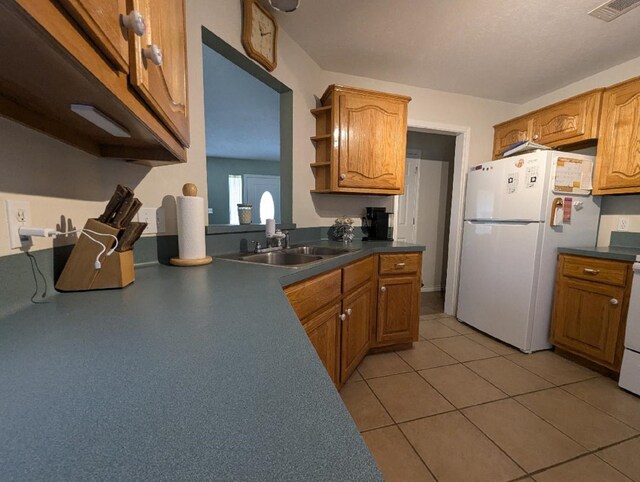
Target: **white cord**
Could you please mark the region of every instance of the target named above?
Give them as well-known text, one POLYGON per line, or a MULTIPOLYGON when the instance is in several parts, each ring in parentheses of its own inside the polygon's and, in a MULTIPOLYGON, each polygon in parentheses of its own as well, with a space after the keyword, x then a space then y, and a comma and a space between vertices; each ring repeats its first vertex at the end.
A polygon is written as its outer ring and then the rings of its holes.
POLYGON ((94 265, 95 269, 101 269, 101 264, 99 260, 100 256, 106 251, 106 245, 103 243, 95 239, 91 236, 86 233, 82 232, 81 231, 81 235, 83 234, 91 240, 96 243, 103 247, 96 257, 96 259, 94 265))
POLYGON ((119 242, 118 238, 115 235, 107 233, 102 233, 98 232, 85 228, 84 228, 74 230, 65 232, 58 231, 54 234, 59 235, 66 235, 73 234, 79 232, 89 237, 85 232, 85 231, 93 234, 99 236, 105 236, 112 237, 115 243, 111 250, 107 254, 109 257, 117 249, 119 242))
POLYGON ((99 258, 105 253, 107 249, 105 244, 95 239, 86 232, 88 232, 98 236, 108 236, 113 238, 115 242, 113 247, 107 254, 108 257, 113 253, 118 246, 118 239, 115 235, 107 233, 102 233, 91 230, 84 228, 74 230, 65 232, 58 231, 54 234, 59 235, 68 235, 72 234, 77 233, 83 234, 95 243, 102 246, 102 250, 98 254, 94 263, 95 269, 101 269, 101 264, 99 258))

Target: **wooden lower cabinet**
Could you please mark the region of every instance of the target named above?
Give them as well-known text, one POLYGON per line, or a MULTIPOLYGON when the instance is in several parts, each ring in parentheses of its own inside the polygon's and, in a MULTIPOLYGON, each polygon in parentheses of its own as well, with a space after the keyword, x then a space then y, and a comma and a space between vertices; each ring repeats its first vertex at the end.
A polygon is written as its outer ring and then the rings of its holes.
POLYGON ((372 283, 368 282, 363 286, 344 298, 342 305, 344 316, 342 321, 341 338, 341 366, 340 380, 343 384, 353 372, 368 351, 371 345, 371 336, 372 310, 373 306, 372 299, 372 283))
POLYGON ((304 320, 303 324, 305 331, 327 371, 335 384, 339 384, 339 350, 338 350, 340 335, 339 328, 341 309, 340 303, 337 303, 325 309, 320 313, 304 320))
POLYGON ((418 340, 421 253, 396 253, 375 255, 354 262, 346 266, 288 286, 284 290, 319 357, 337 387, 341 387, 372 348, 388 349, 397 345, 405 345, 418 340))
POLYGON ((420 290, 417 276, 402 276, 398 277, 381 277, 378 282, 377 331, 377 344, 399 343, 416 340, 418 331, 419 307, 419 296, 420 290))
POLYGON ((630 287, 630 263, 561 255, 559 259, 552 320, 551 343, 564 350, 580 356, 615 372, 619 372, 622 356, 630 287), (624 283, 620 287, 620 280, 610 276, 611 272, 624 272, 624 283))

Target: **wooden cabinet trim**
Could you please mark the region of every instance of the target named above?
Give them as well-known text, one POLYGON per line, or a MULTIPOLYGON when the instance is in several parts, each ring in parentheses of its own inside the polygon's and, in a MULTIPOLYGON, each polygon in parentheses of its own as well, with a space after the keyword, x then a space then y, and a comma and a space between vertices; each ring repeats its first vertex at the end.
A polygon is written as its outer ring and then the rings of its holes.
POLYGON ((564 256, 562 276, 581 279, 591 282, 603 283, 622 287, 626 287, 631 264, 627 262, 586 257, 572 256, 564 256))
POLYGON ((286 288, 285 291, 291 305, 298 316, 298 318, 302 320, 321 308, 326 305, 340 298, 342 290, 342 278, 340 269, 335 270, 301 282, 286 288))
POLYGON ((381 254, 379 260, 379 272, 381 275, 388 274, 398 274, 415 273, 421 270, 421 253, 399 253, 397 254, 381 254))
POLYGON ((343 277, 342 276, 343 292, 347 293, 364 283, 373 279, 374 275, 374 256, 368 256, 368 257, 353 263, 347 266, 342 269, 343 277))

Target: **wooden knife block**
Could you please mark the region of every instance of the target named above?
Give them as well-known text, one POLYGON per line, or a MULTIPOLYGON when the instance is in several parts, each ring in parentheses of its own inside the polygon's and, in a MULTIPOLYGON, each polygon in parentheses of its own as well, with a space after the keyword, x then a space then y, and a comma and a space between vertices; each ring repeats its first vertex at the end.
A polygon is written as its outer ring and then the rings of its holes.
MULTIPOLYGON (((110 236, 100 236, 88 234, 106 245, 106 251, 100 256, 101 269, 95 269, 96 258, 102 247, 84 235, 79 235, 78 241, 74 247, 61 275, 54 287, 60 291, 81 291, 103 289, 122 288, 132 283, 135 279, 133 250, 122 252, 114 252, 110 257, 105 254, 114 246, 115 240, 110 236)), ((84 228, 100 233, 118 236, 120 230, 109 225, 100 222, 94 219, 89 219, 84 228)))

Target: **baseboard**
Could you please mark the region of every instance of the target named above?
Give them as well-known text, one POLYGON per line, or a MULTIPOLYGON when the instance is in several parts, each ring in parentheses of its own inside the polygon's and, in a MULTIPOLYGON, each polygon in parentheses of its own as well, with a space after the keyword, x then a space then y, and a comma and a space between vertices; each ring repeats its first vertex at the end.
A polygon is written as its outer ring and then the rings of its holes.
POLYGON ((440 286, 424 286, 421 288, 421 292, 433 292, 442 291, 442 287, 440 286))

